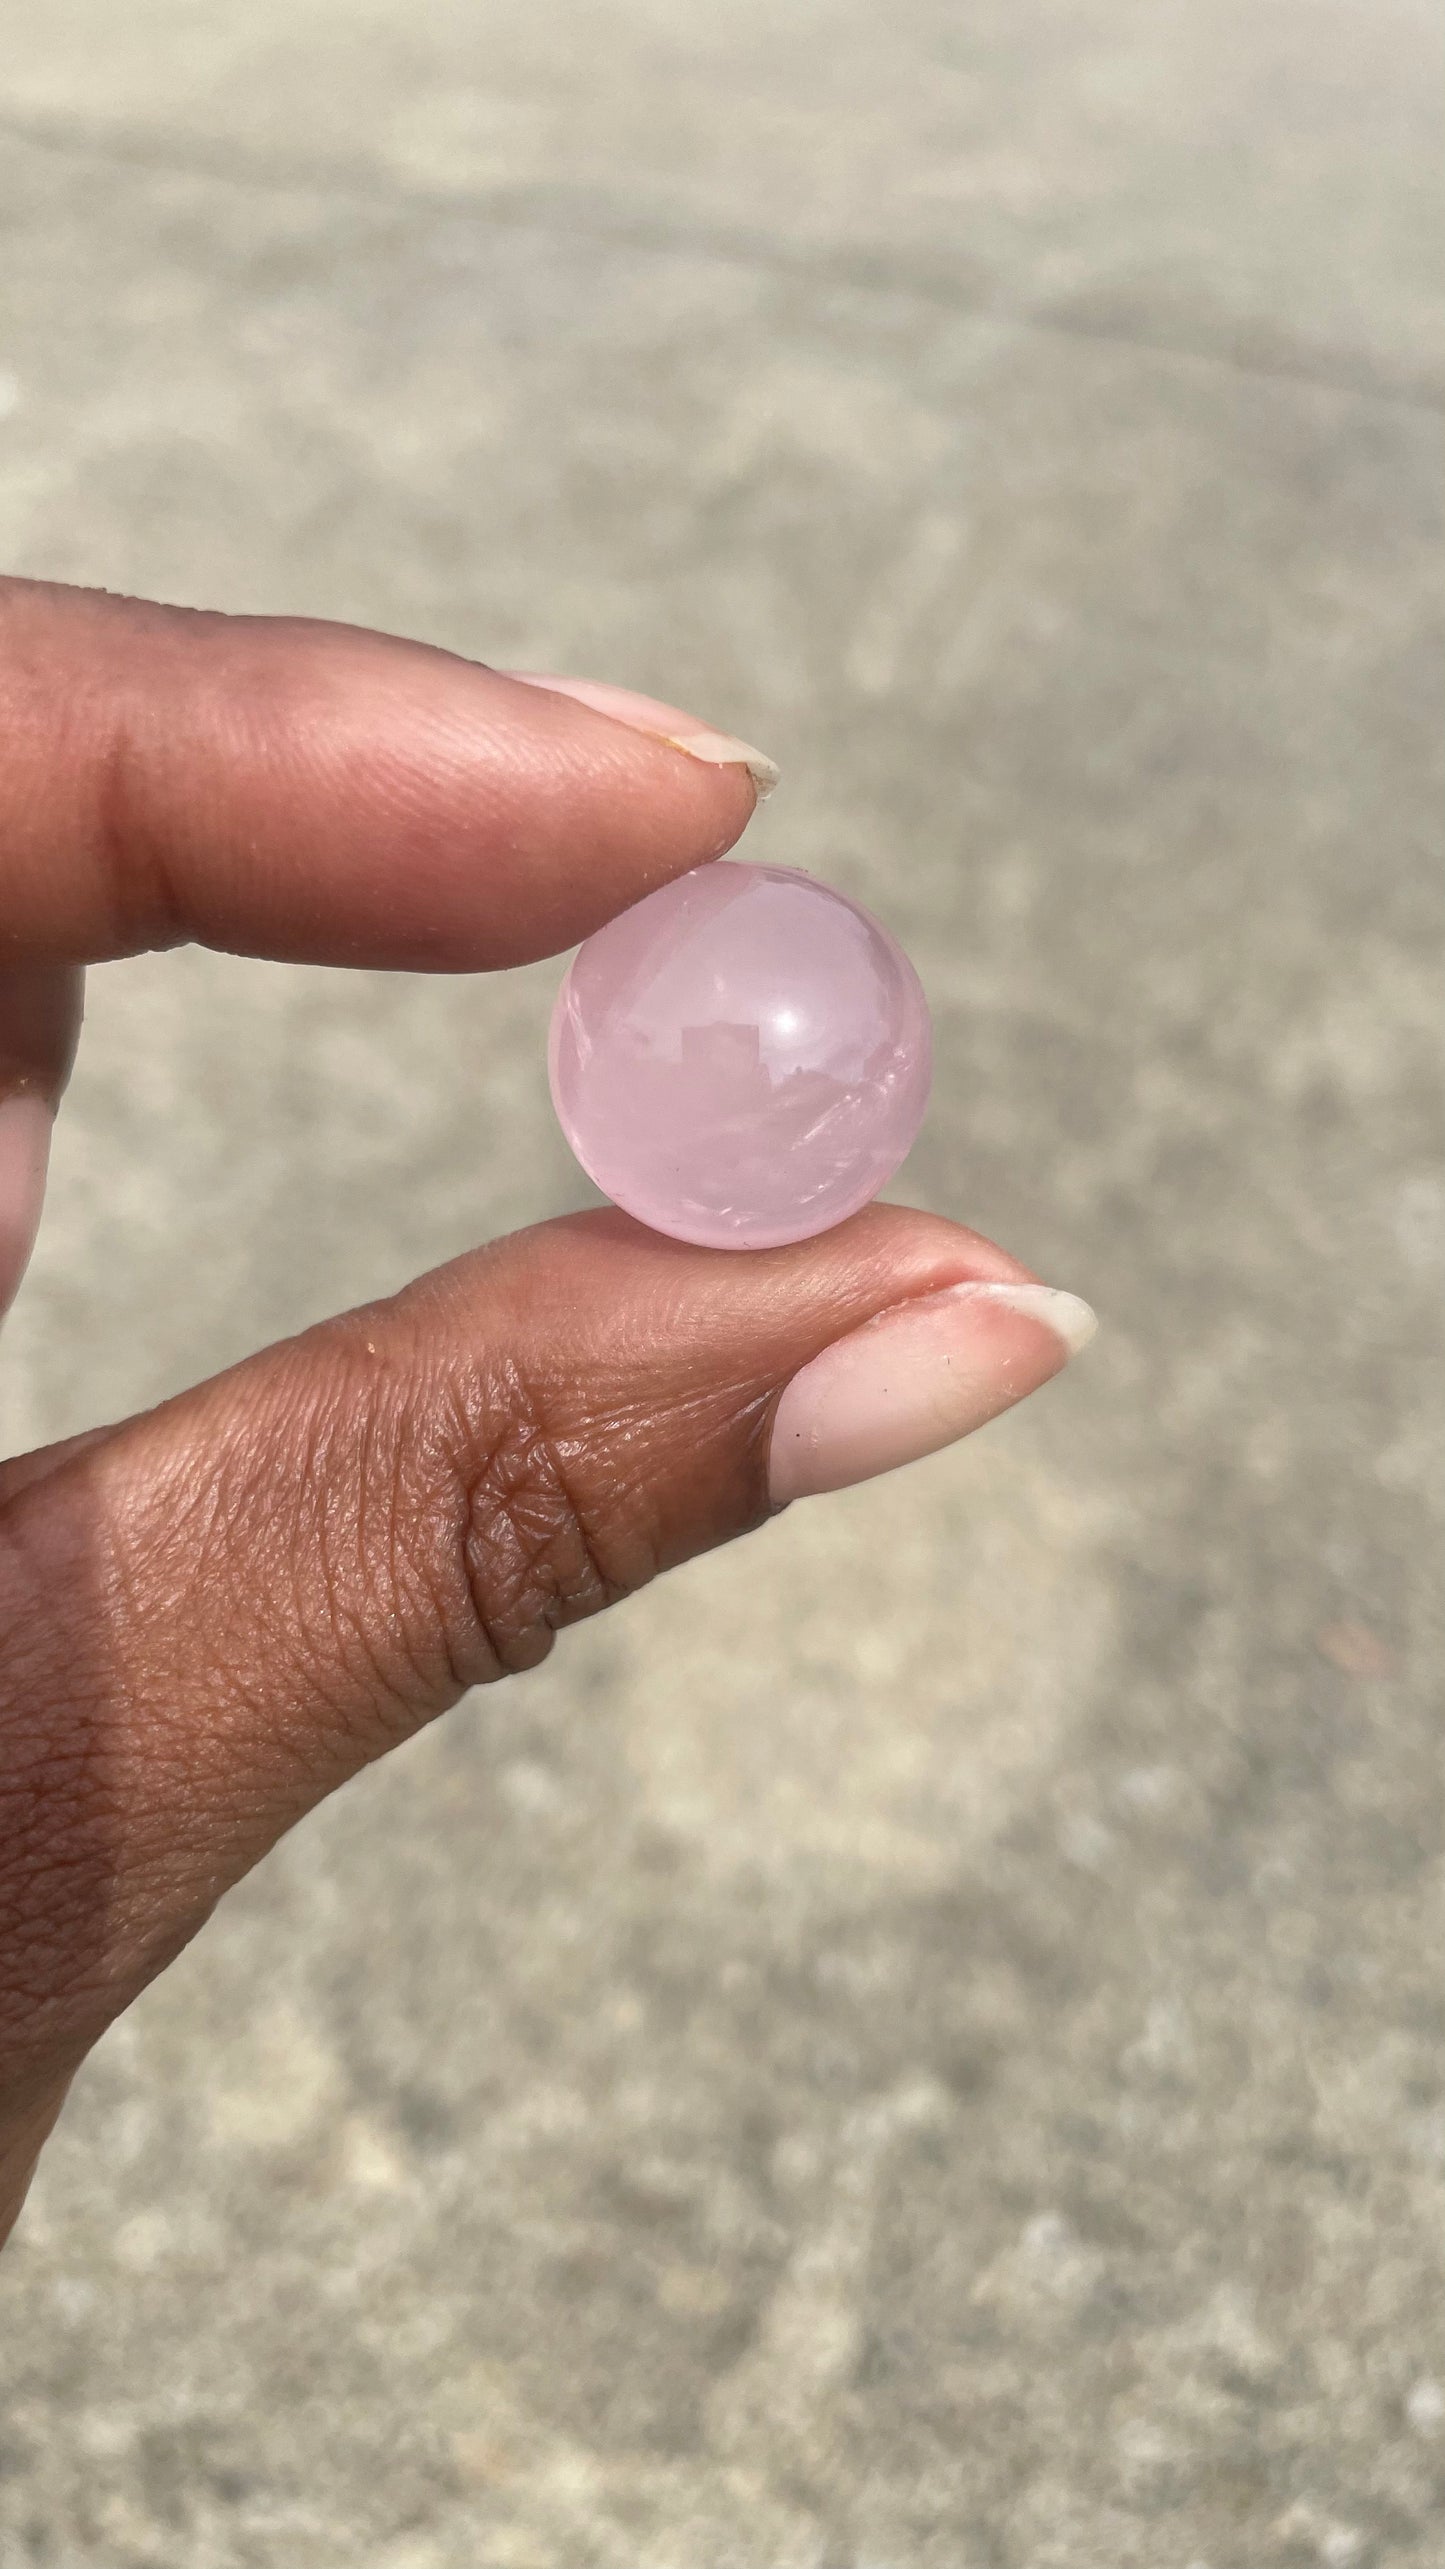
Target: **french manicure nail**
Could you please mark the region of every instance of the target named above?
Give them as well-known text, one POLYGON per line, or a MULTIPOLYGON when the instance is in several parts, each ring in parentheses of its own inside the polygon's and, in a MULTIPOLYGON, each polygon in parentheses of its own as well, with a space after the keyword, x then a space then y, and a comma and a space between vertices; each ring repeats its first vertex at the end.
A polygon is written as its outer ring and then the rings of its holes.
POLYGON ((776 1413, 769 1455, 770 1494, 775 1506, 856 1483, 921 1458, 970 1433, 1051 1379, 1093 1335, 1098 1323, 1089 1305, 1070 1293, 1031 1283, 967 1282, 894 1306, 818 1355, 787 1384, 776 1413))
POLYGON ((769 796, 778 782, 779 770, 775 762, 749 744, 706 725, 681 709, 610 683, 520 671, 501 673, 525 684, 574 699, 589 708, 658 739, 704 763, 741 765, 748 770, 760 802, 769 796))
POLYGON ((35 1241, 44 1193, 54 1113, 50 1101, 36 1089, 24 1088, 0 1099, 0 1313, 9 1305, 21 1281, 35 1241))

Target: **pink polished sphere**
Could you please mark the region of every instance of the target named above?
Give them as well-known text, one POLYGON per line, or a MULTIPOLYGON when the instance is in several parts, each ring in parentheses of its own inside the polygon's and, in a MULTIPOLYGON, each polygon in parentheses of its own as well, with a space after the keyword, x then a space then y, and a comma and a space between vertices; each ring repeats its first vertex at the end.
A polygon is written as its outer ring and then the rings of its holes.
POLYGON ((550 1074, 554 1105, 569 1143, 587 1174, 616 1204, 659 1232, 709 1247, 756 1250, 802 1239, 829 1228, 868 1203, 902 1162, 921 1124, 931 1080, 930 1018, 918 977, 897 943, 871 914, 824 883, 793 870, 727 861, 703 867, 665 886, 597 931, 576 954, 559 994, 551 1027, 550 1074))

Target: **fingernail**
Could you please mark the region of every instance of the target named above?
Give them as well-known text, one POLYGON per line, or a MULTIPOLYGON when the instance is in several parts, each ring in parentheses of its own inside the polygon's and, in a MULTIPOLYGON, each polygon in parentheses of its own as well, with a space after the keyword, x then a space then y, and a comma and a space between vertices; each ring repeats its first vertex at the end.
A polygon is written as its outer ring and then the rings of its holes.
POLYGON ((13 1298, 26 1269, 39 1225, 53 1125, 53 1106, 37 1089, 25 1088, 0 1099, 0 1312, 13 1298))
POLYGON ((662 741, 705 763, 743 765, 748 771, 760 801, 768 798, 779 780, 779 770, 775 762, 749 744, 701 723, 687 712, 639 693, 603 682, 518 671, 500 673, 525 684, 574 699, 596 711, 662 741))
POLYGON ((851 1485, 926 1456, 973 1431, 1047 1382, 1094 1334, 1098 1321, 1089 1306, 1074 1295, 1037 1284, 965 1283, 895 1306, 823 1351, 787 1385, 776 1413, 769 1458, 770 1494, 775 1505, 851 1485))

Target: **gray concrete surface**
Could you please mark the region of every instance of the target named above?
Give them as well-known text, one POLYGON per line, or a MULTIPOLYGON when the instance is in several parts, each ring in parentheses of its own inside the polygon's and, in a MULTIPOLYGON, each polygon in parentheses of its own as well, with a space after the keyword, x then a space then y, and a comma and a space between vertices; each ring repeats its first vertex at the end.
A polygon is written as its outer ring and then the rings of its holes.
MULTIPOLYGON (((774 0, 538 0, 526 11, 457 0, 58 0, 4 8, 0 72, 0 548, 9 567, 214 604, 338 615, 657 689, 764 743, 786 770, 753 844, 860 891, 913 945, 938 1012, 938 1104, 899 1191, 979 1223, 1101 1308, 1105 1332, 1075 1375, 959 1453, 791 1518, 569 1638, 547 1671, 469 1704, 302 1829, 105 2045, 80 2084, 0 2288, 0 2562, 31 2569, 1436 2569, 1445 2555, 1445 1814, 1440 1741, 1445 1226, 1440 969, 1440 13, 1420 0, 774 0)), ((5 1438, 16 1446, 153 1397, 259 1341, 579 1194, 546 1108, 540 1039, 556 968, 481 987, 290 973, 188 956, 99 974, 43 1247, 0 1366, 5 1438)))

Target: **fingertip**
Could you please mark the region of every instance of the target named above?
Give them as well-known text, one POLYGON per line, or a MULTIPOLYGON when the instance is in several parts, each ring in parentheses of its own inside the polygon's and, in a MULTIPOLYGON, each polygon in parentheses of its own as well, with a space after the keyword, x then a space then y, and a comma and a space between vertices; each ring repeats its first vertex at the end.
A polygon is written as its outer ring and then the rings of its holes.
POLYGON ((563 696, 706 765, 742 769, 752 784, 755 803, 768 799, 778 784, 781 769, 765 752, 671 704, 612 683, 540 673, 509 671, 502 673, 522 685, 563 696))
POLYGON ((769 1448, 769 1494, 775 1507, 811 1495, 840 1490, 922 1459, 974 1433, 1050 1381, 1092 1337, 1098 1324, 1091 1308, 1071 1293, 1035 1284, 968 1281, 895 1304, 826 1348, 787 1383, 777 1407, 769 1448))
POLYGON ((0 788, 0 898, 11 952, 30 963, 95 959, 188 940, 284 960, 450 972, 499 968, 560 952, 660 885, 722 854, 745 830, 772 762, 690 717, 645 720, 619 712, 620 692, 584 681, 531 682, 419 642, 316 621, 203 615, 36 584, 0 587, 0 700, 9 750, 0 788))

